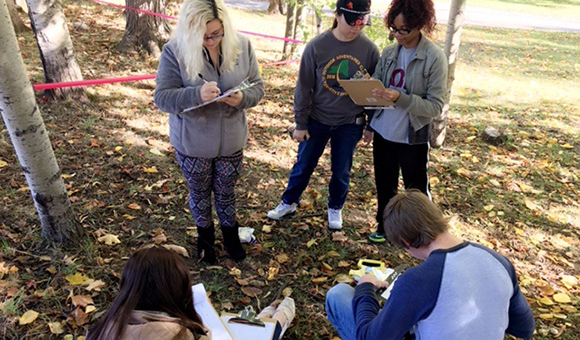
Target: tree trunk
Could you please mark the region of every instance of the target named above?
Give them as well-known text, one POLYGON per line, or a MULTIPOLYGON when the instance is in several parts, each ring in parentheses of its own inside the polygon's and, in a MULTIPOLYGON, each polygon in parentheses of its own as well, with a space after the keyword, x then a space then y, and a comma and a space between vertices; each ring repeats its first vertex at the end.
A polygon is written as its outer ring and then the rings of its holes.
MULTIPOLYGON (((295 17, 293 35, 293 40, 303 40, 304 36, 304 31, 306 14, 304 10, 305 6, 304 4, 304 0, 296 0, 297 6, 295 12, 295 17)), ((297 44, 292 44, 291 49, 291 53, 293 54, 296 52, 297 44)))
POLYGON ((452 0, 450 10, 444 51, 448 61, 448 69, 447 88, 444 99, 444 105, 442 114, 432 122, 432 133, 430 139, 431 146, 435 148, 442 146, 446 135, 447 119, 450 106, 449 105, 451 97, 456 64, 458 58, 459 52, 460 41, 464 19, 464 13, 466 0, 452 0))
POLYGON ((15 1, 13 0, 6 0, 6 3, 14 29, 16 33, 20 33, 31 29, 27 26, 25 24, 22 20, 20 16, 19 17, 18 12, 15 1))
MULTIPOLYGON (((35 34, 37 44, 39 49, 45 76, 45 81, 48 83, 78 81, 83 79, 80 68, 75 58, 72 42, 70 38, 65 16, 64 15, 59 0, 27 0, 32 28, 35 34)), ((53 99, 84 98, 84 90, 78 87, 76 88, 67 88, 48 90, 44 93, 53 99)))
POLYGON ((284 0, 269 0, 269 5, 267 11, 267 12, 269 15, 276 14, 284 14, 284 0))
MULTIPOLYGON (((126 26, 124 36, 122 40, 117 47, 118 50, 123 51, 138 50, 143 49, 158 59, 161 53, 161 47, 170 39, 170 26, 167 19, 159 17, 127 10, 125 11, 126 17, 126 26)), ((166 14, 166 9, 165 0, 126 0, 126 6, 143 10, 162 14, 166 14)))
POLYGON ((320 35, 322 32, 322 8, 319 8, 315 9, 315 19, 316 25, 317 35, 320 35))
POLYGON ((85 234, 83 229, 73 213, 53 150, 38 107, 35 100, 33 89, 27 76, 14 31, 9 19, 9 13, 4 1, 0 0, 0 111, 24 173, 40 219, 43 237, 50 242, 64 242, 77 241, 85 234))
MULTIPOLYGON (((285 38, 292 38, 294 34, 295 20, 296 4, 296 0, 292 0, 288 2, 287 9, 286 19, 285 38)), ((287 55, 288 47, 292 44, 287 41, 284 41, 283 50, 283 55, 285 56, 287 55)))

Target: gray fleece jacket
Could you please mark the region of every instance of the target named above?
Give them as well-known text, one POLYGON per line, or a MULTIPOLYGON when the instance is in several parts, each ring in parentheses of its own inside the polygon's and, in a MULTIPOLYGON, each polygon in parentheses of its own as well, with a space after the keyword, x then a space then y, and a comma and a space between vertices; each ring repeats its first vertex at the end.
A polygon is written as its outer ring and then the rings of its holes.
POLYGON ((240 47, 241 52, 233 72, 219 74, 206 58, 205 63, 205 69, 200 73, 207 81, 216 81, 222 93, 238 85, 246 78, 251 82, 258 82, 254 87, 243 90, 243 99, 239 107, 231 107, 224 103, 214 103, 183 113, 182 111, 193 106, 201 104, 200 90, 204 82, 201 78, 192 81, 188 79, 183 62, 176 50, 176 40, 172 40, 165 45, 162 53, 156 78, 157 87, 154 93, 154 101, 158 108, 169 114, 170 141, 176 150, 185 155, 192 157, 214 158, 220 156, 228 156, 242 149, 247 141, 248 129, 245 109, 255 106, 264 95, 264 88, 255 54, 249 41, 246 37, 239 35, 240 47))
MULTIPOLYGON (((447 82, 447 62, 443 51, 423 35, 417 47, 415 58, 408 64, 406 75, 406 82, 407 92, 402 92, 395 105, 402 108, 409 113, 410 122, 415 132, 431 123, 433 119, 441 114, 443 106, 447 82)), ((391 75, 397 66, 397 60, 400 48, 397 42, 386 47, 383 51, 373 77, 380 80, 388 86, 391 75)))

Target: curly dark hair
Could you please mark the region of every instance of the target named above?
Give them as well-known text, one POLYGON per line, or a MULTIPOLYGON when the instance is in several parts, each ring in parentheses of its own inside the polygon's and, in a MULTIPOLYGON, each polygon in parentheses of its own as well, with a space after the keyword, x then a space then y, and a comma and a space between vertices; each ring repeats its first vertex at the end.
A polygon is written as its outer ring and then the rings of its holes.
POLYGON ((405 24, 409 29, 414 29, 416 28, 423 31, 427 36, 431 36, 436 26, 436 18, 434 4, 432 0, 393 0, 390 5, 387 14, 384 19, 384 24, 388 27, 393 27, 395 18, 400 14, 402 14, 404 18, 405 24))

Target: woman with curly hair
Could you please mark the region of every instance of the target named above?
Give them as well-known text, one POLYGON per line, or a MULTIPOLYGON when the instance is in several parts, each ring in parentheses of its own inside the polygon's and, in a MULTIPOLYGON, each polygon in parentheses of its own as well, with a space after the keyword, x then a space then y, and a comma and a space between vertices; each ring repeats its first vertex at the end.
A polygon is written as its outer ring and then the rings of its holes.
POLYGON ((370 129, 365 130, 364 139, 366 143, 373 143, 373 154, 378 203, 376 218, 378 230, 370 235, 371 242, 382 242, 386 241, 382 219, 384 209, 398 191, 399 174, 401 170, 405 189, 415 188, 430 197, 428 176, 429 140, 431 121, 442 113, 447 79, 447 62, 443 51, 429 39, 434 30, 436 22, 433 0, 393 0, 384 21, 389 31, 389 37, 397 42, 388 46, 383 51, 373 77, 382 81, 387 90, 374 90, 375 95, 394 102, 394 108, 377 111, 371 119, 370 129))

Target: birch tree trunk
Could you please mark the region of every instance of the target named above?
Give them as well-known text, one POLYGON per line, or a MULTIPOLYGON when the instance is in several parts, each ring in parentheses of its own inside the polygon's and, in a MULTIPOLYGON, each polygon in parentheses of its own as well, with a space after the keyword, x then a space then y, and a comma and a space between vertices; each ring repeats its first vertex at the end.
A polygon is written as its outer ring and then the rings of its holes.
POLYGON ((448 61, 448 69, 447 88, 444 99, 444 105, 442 114, 432 122, 432 133, 430 139, 430 145, 435 148, 442 146, 446 136, 447 119, 450 106, 449 105, 452 93, 452 87, 455 76, 455 68, 459 53, 460 40, 461 36, 464 19, 464 12, 466 4, 466 0, 452 0, 449 15, 444 51, 448 61))
POLYGON ((38 107, 35 100, 33 89, 26 73, 15 35, 4 0, 0 0, 0 111, 26 178, 41 224, 43 237, 50 242, 67 242, 79 240, 84 234, 84 230, 76 219, 71 207, 54 153, 38 107))
MULTIPOLYGON (((286 22, 285 37, 296 40, 303 40, 304 36, 304 28, 305 16, 304 6, 305 8, 304 0, 289 0, 287 4, 287 18, 286 22)), ((283 48, 283 55, 287 56, 287 54, 294 54, 296 51, 296 44, 285 41, 283 48)))
MULTIPOLYGON (((287 5, 286 12, 286 19, 285 38, 292 38, 294 33, 295 21, 296 4, 296 0, 289 0, 287 5)), ((287 55, 289 46, 292 44, 287 41, 284 41, 283 50, 282 52, 285 57, 287 55)))
POLYGON ((14 0, 6 0, 6 3, 14 29, 16 33, 19 33, 30 30, 30 28, 26 26, 18 14, 18 10, 16 4, 14 0))
MULTIPOLYGON (((294 29, 292 38, 295 40, 303 40, 304 36, 304 31, 306 14, 304 0, 294 0, 297 2, 295 14, 294 29)), ((297 44, 292 44, 291 53, 294 54, 298 46, 297 44)))
MULTIPOLYGON (((169 39, 171 30, 167 19, 159 17, 127 10, 125 11, 126 17, 126 26, 124 36, 122 40, 116 48, 121 51, 126 51, 144 49, 156 58, 160 58, 161 48, 169 39)), ((166 14, 166 9, 165 0, 126 0, 126 6, 129 7, 162 14, 166 14)))
MULTIPOLYGON (((32 28, 36 38, 45 75, 45 79, 47 83, 78 81, 83 79, 80 68, 74 56, 73 44, 70 38, 66 20, 61 7, 60 0, 26 0, 28 5, 32 28)), ((77 87, 75 88, 67 88, 48 90, 44 94, 53 99, 84 98, 84 91, 82 88, 77 87)))

